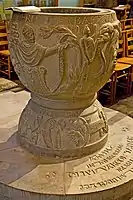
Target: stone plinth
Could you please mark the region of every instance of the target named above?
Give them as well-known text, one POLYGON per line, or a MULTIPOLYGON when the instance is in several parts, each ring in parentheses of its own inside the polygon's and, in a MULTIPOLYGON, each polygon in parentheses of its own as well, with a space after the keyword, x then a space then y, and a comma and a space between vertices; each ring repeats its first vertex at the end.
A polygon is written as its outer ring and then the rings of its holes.
POLYGON ((108 119, 109 129, 109 137, 105 146, 99 151, 89 156, 74 160, 64 162, 59 159, 46 159, 37 157, 30 153, 25 149, 21 147, 19 142, 17 139, 17 124, 21 111, 29 97, 28 93, 24 92, 21 92, 16 94, 10 93, 0 94, 0 103, 5 102, 7 111, 5 115, 3 115, 4 105, 0 112, 0 186, 0 200, 27 200, 64 199, 71 199, 104 200, 129 200, 133 193, 133 119, 126 116, 118 112, 108 109, 104 109, 108 119))

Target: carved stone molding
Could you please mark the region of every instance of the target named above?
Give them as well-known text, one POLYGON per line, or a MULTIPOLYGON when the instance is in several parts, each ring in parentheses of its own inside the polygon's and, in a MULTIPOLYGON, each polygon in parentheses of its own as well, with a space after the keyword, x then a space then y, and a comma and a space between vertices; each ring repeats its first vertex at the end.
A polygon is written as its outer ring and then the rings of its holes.
POLYGON ((106 143, 108 132, 108 127, 105 116, 100 105, 96 101, 96 93, 108 80, 114 68, 114 63, 117 50, 117 42, 119 35, 119 23, 116 18, 115 12, 108 10, 79 8, 50 8, 42 9, 42 13, 14 13, 10 24, 9 39, 9 46, 11 53, 12 62, 17 73, 21 81, 32 93, 31 99, 21 115, 18 133, 22 145, 26 147, 31 151, 43 155, 64 157, 77 157, 91 153, 102 147, 106 143))

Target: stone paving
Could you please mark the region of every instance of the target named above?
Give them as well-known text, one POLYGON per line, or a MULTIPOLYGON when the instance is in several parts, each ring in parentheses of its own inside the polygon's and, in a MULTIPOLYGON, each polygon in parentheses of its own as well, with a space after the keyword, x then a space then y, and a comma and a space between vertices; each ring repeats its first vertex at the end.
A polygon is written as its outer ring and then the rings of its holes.
MULTIPOLYGON (((27 103, 30 97, 30 93, 23 91, 15 93, 9 90, 8 92, 0 93, 0 103, 1 107, 0 112, 0 200, 41 200, 48 199, 50 193, 52 199, 61 200, 67 199, 66 195, 71 196, 70 200, 77 200, 81 199, 76 194, 83 194, 84 199, 93 200, 97 200, 102 198, 102 200, 129 200, 132 195, 133 175, 133 164, 127 168, 127 166, 120 163, 112 168, 104 170, 100 169, 101 163, 101 159, 99 155, 102 155, 103 161, 107 158, 106 154, 102 153, 109 149, 110 153, 109 155, 113 155, 114 152, 118 152, 120 157, 125 157, 128 164, 130 160, 133 160, 133 151, 127 154, 126 150, 128 146, 133 140, 129 141, 133 134, 133 120, 127 116, 107 108, 104 109, 107 115, 110 132, 107 142, 103 149, 102 149, 91 156, 84 157, 80 159, 64 162, 66 163, 52 163, 51 160, 37 157, 20 146, 19 141, 16 134, 18 121, 21 112, 27 103), (83 175, 86 171, 86 167, 88 164, 88 160, 90 160, 89 164, 91 167, 89 177, 83 175), (73 177, 73 172, 82 172, 78 178, 73 177), (121 174, 121 170, 126 170, 125 175, 121 174), (94 162, 95 158, 97 162, 94 162)), ((118 163, 118 155, 113 157, 113 161, 106 159, 106 165, 110 167, 109 163, 118 163)))
MULTIPOLYGON (((9 136, 11 134, 10 132, 10 129, 14 123, 18 124, 19 118, 22 111, 24 107, 27 103, 28 99, 29 99, 30 95, 28 92, 24 91, 18 92, 16 93, 9 91, 7 92, 0 93, 0 112, 1 110, 0 119, 0 133, 4 132, 8 132, 9 136)), ((5 134, 2 135, 4 136, 0 139, 4 142, 6 138, 5 134)), ((11 132, 13 132, 17 130, 17 127, 14 127, 14 131, 13 129, 11 132)))
POLYGON ((127 98, 119 101, 119 102, 110 107, 111 108, 118 111, 123 113, 133 118, 133 96, 131 96, 127 98))
POLYGON ((0 92, 3 92, 8 90, 16 92, 21 91, 25 88, 24 87, 19 80, 14 80, 14 81, 6 79, 7 78, 0 77, 0 92))

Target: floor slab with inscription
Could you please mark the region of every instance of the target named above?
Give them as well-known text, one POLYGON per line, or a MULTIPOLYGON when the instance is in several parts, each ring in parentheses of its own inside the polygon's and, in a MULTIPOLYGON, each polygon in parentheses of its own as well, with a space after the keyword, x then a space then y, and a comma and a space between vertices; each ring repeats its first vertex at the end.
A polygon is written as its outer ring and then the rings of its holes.
POLYGON ((99 200, 129 200, 133 195, 133 119, 118 112, 106 108, 105 111, 107 115, 110 132, 107 144, 98 152, 92 155, 76 160, 65 162, 58 162, 54 164, 52 160, 42 159, 34 156, 21 147, 17 139, 17 126, 19 117, 22 110, 30 97, 29 93, 23 91, 18 93, 7 92, 7 93, 0 94, 0 103, 1 107, 0 112, 0 200, 30 200, 59 199, 76 199, 99 200))

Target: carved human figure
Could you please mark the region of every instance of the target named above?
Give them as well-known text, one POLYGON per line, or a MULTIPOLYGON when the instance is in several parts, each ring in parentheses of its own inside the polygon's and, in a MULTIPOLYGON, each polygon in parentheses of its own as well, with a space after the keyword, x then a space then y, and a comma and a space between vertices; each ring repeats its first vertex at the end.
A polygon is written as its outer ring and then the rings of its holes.
MULTIPOLYGON (((119 35, 120 31, 120 25, 117 20, 115 23, 106 23, 101 26, 97 39, 97 51, 96 56, 93 62, 93 65, 90 65, 90 69, 91 79, 96 78, 97 78, 97 81, 95 83, 89 84, 88 91, 91 92, 92 92, 92 88, 93 86, 93 91, 97 91, 99 87, 102 87, 105 82, 107 82, 110 76, 110 74, 112 74, 114 67, 115 59, 117 54, 118 42, 119 35), (94 68, 95 64, 98 67, 94 68)), ((89 81, 90 83, 90 80, 89 81)))
POLYGON ((55 119, 51 118, 44 123, 42 121, 41 127, 42 125, 42 133, 44 141, 45 144, 47 148, 64 149, 66 149, 69 142, 69 149, 83 146, 87 143, 90 138, 89 131, 87 133, 88 127, 88 125, 85 119, 80 118, 78 119, 73 119, 69 120, 68 118, 64 119, 60 118, 55 119))
POLYGON ((59 36, 58 44, 59 64, 59 71, 61 79, 60 83, 54 92, 55 92, 56 95, 63 95, 63 96, 67 94, 67 96, 72 93, 73 90, 76 86, 79 80, 80 74, 80 68, 82 64, 82 57, 81 48, 78 40, 76 35, 69 29, 66 27, 62 27, 64 26, 60 25, 53 28, 45 27, 41 28, 41 34, 40 34, 43 39, 49 39, 54 35, 58 34, 59 36), (75 60, 73 60, 73 55, 75 58, 75 60))
POLYGON ((82 51, 83 56, 85 56, 85 61, 82 67, 83 67, 82 70, 80 82, 76 90, 74 90, 82 95, 86 93, 87 87, 89 81, 90 75, 89 71, 90 71, 89 67, 90 65, 93 61, 95 57, 97 50, 97 40, 96 42, 95 38, 97 34, 96 29, 96 25, 93 25, 94 33, 95 34, 91 34, 91 32, 89 27, 86 23, 83 33, 83 36, 80 41, 80 44, 82 51), (82 91, 82 93, 79 92, 82 91), (79 86, 82 85, 81 87, 79 86))
MULTIPOLYGON (((24 39, 20 39, 20 37, 15 37, 14 43, 13 44, 11 48, 13 48, 13 51, 18 62, 20 66, 27 67, 25 68, 29 69, 29 73, 31 70, 31 85, 37 85, 36 81, 39 77, 39 79, 43 86, 43 92, 44 90, 46 94, 52 93, 51 92, 47 84, 46 75, 47 77, 47 70, 44 66, 43 63, 43 59, 56 53, 57 51, 58 53, 59 46, 58 44, 52 47, 45 47, 37 43, 36 44, 36 39, 35 34, 33 29, 30 25, 26 24, 25 24, 22 30, 22 38, 24 39), (39 71, 40 73, 37 72, 39 71), (33 82, 34 80, 34 84, 33 82)), ((24 79, 23 77, 23 80, 26 79, 26 75, 24 79)), ((17 29, 17 27, 14 28, 17 29)))
MULTIPOLYGON (((26 24, 25 24, 18 38, 17 36, 16 38, 17 26, 14 27, 15 37, 13 40, 13 44, 11 48, 13 48, 13 51, 18 61, 20 66, 24 66, 28 71, 27 80, 29 77, 29 72, 32 82, 30 81, 29 85, 31 85, 29 89, 36 92, 33 86, 34 84, 34 86, 38 84, 36 81, 37 79, 40 81, 40 85, 43 85, 43 88, 44 94, 49 95, 54 94, 52 95, 57 95, 62 93, 64 95, 67 91, 67 93, 71 93, 73 89, 76 85, 80 76, 79 72, 81 71, 79 69, 81 65, 81 53, 80 46, 77 40, 77 37, 67 28, 61 27, 63 26, 58 26, 53 29, 45 28, 42 29, 42 35, 44 39, 50 39, 53 35, 60 34, 60 38, 59 42, 55 45, 51 47, 46 47, 37 43, 36 44, 36 39, 35 34, 33 29, 30 25, 26 24), (60 80, 54 90, 51 89, 48 85, 48 68, 43 64, 45 63, 44 59, 56 54, 56 52, 59 56, 59 72, 60 80), (72 50, 76 57, 78 57, 78 61, 76 60, 75 59, 76 64, 70 61, 74 59, 73 58, 69 59, 66 63, 66 61, 70 55, 69 55, 72 50)), ((22 83, 26 79, 26 75, 22 79, 22 83)), ((19 66, 18 70, 22 70, 19 66)), ((38 89, 41 90, 41 88, 38 89)), ((26 82, 29 80, 25 81, 26 82)), ((16 69, 17 70, 17 66, 16 69)))
POLYGON ((90 28, 89 29, 88 25, 86 25, 83 33, 83 37, 81 39, 81 46, 82 48, 88 63, 88 64, 93 61, 95 54, 95 43, 93 38, 94 37, 89 35, 91 35, 90 28))
POLYGON ((40 64, 40 63, 44 57, 51 56, 49 55, 56 53, 58 49, 58 45, 56 45, 53 47, 45 47, 37 43, 36 44, 35 34, 33 28, 26 24, 26 26, 25 24, 22 32, 24 37, 23 43, 21 40, 19 43, 19 48, 17 48, 17 53, 21 52, 20 53, 21 57, 20 62, 24 63, 24 64, 29 66, 30 64, 30 67, 34 67, 40 64))
POLYGON ((93 84, 91 80, 97 78, 97 82, 98 80, 99 82, 96 87, 96 92, 99 85, 100 83, 101 87, 103 85, 102 80, 104 83, 105 82, 103 74, 105 74, 106 72, 106 77, 110 78, 109 77, 112 72, 114 65, 114 60, 116 56, 117 52, 117 46, 118 42, 117 42, 119 35, 119 23, 118 22, 114 23, 107 23, 101 26, 100 30, 98 32, 95 24, 93 28, 94 35, 90 33, 90 28, 86 25, 83 33, 84 33, 83 37, 81 38, 80 43, 82 49, 82 53, 85 58, 86 58, 82 67, 81 76, 80 82, 78 84, 75 90, 75 91, 81 95, 85 95, 93 89, 94 92, 94 82, 93 84), (110 52, 110 56, 112 61, 111 63, 110 60, 108 56, 108 52, 110 52))
POLYGON ((60 69, 62 69, 63 72, 62 77, 62 81, 59 90, 63 95, 67 94, 67 95, 72 93, 72 92, 76 86, 80 78, 80 68, 82 64, 82 60, 81 49, 77 39, 77 37, 72 34, 70 35, 65 35, 61 38, 64 40, 61 40, 61 45, 59 49, 60 69), (72 54, 78 59, 75 59, 73 62, 73 57, 70 57, 70 54, 72 54))
POLYGON ((119 31, 118 23, 116 24, 107 23, 105 24, 101 27, 99 36, 97 40, 98 45, 101 53, 101 56, 103 63, 101 71, 102 74, 104 71, 104 74, 109 67, 108 66, 108 60, 109 62, 108 57, 107 50, 110 50, 110 55, 112 59, 112 63, 109 63, 113 66, 114 65, 112 65, 117 54, 117 52, 119 32, 118 29, 119 31), (117 24, 117 28, 116 26, 117 24))

